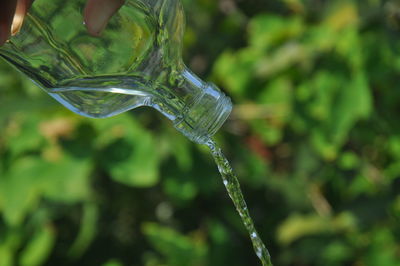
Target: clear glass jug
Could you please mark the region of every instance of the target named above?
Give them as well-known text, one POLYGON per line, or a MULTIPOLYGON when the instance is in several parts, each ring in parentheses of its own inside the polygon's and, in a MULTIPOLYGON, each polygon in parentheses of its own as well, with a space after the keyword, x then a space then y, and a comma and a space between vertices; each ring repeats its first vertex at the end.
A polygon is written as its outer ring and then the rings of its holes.
POLYGON ((13 36, 0 49, 0 55, 18 69, 28 76, 49 94, 69 109, 81 115, 98 118, 111 116, 141 106, 150 106, 158 110, 171 120, 177 129, 196 143, 205 143, 222 125, 230 114, 232 107, 230 99, 221 92, 215 85, 204 82, 194 75, 183 63, 181 57, 181 42, 184 29, 184 13, 179 0, 128 0, 112 18, 99 36, 91 36, 83 23, 84 0, 35 0, 19 32, 13 36))

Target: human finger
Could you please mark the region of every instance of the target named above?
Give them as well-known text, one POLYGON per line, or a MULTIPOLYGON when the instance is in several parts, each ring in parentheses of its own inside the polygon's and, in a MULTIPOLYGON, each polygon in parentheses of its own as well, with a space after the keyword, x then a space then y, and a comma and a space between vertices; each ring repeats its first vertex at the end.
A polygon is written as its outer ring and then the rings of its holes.
POLYGON ((99 36, 102 31, 106 26, 110 18, 117 12, 120 7, 124 4, 125 0, 88 0, 84 12, 84 20, 89 33, 95 36, 99 36))
POLYGON ((11 24, 14 16, 17 3, 17 0, 7 0, 5 1, 1 1, 4 2, 0 4, 0 45, 4 44, 5 41, 9 38, 11 31, 11 24))
POLYGON ((23 21, 27 12, 31 5, 34 0, 19 0, 17 3, 17 4, 14 17, 12 22, 11 29, 11 34, 13 35, 17 33, 20 29, 23 23, 23 21))

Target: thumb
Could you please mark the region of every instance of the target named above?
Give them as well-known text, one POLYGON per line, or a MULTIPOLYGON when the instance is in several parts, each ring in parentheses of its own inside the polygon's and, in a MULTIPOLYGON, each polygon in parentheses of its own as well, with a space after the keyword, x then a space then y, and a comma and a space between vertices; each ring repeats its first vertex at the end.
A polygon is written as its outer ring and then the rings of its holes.
POLYGON ((89 33, 95 36, 99 36, 104 28, 105 28, 110 18, 117 12, 120 7, 124 4, 125 0, 88 0, 84 12, 84 20, 89 33))
POLYGON ((7 1, 3 1, 0 5, 0 45, 2 45, 9 37, 11 30, 11 25, 13 17, 15 12, 17 1, 18 0, 11 0, 7 1))
POLYGON ((23 23, 24 18, 33 1, 34 0, 19 0, 17 3, 17 4, 14 17, 12 23, 11 30, 11 34, 13 35, 17 33, 20 29, 23 23))

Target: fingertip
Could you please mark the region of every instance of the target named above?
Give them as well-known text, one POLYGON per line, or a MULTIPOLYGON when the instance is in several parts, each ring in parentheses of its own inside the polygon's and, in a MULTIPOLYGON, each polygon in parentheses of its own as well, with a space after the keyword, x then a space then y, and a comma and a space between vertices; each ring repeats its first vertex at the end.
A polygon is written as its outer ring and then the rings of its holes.
POLYGON ((20 28, 21 28, 26 14, 32 2, 31 0, 22 0, 18 1, 13 19, 11 26, 11 35, 14 35, 19 32, 20 28))
POLYGON ((16 0, 9 0, 1 3, 0 16, 0 45, 2 45, 6 42, 10 35, 11 31, 11 24, 15 13, 16 5, 16 0))
POLYGON ((100 36, 105 27, 106 27, 109 20, 118 10, 124 3, 124 0, 88 0, 84 10, 84 23, 89 33, 94 36, 100 36))

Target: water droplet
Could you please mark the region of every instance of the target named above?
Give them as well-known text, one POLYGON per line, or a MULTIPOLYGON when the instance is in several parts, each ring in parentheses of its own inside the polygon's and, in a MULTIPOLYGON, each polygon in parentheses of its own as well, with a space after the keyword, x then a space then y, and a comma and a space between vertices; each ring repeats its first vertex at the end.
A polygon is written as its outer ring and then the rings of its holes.
POLYGON ((256 238, 257 236, 257 235, 254 231, 251 235, 252 238, 256 238))
POLYGON ((226 180, 223 181, 223 182, 226 187, 228 185, 228 181, 226 180))
POLYGON ((259 249, 257 249, 256 255, 260 258, 262 258, 262 251, 259 247, 259 249))

